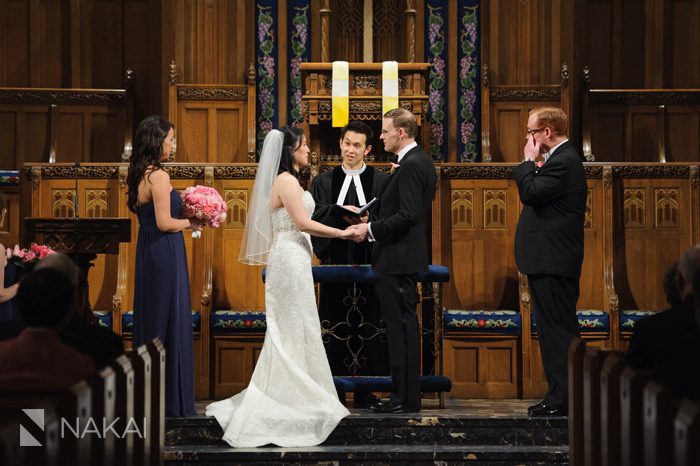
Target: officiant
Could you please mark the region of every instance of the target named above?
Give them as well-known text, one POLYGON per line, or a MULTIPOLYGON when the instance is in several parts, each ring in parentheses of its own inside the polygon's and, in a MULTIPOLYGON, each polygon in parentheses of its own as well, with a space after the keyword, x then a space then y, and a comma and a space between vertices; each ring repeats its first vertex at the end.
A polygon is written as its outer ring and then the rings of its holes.
MULTIPOLYGON (((322 326, 329 329, 340 323, 324 340, 333 375, 388 375, 387 351, 382 349, 385 344, 385 335, 376 329, 381 329, 379 311, 380 307, 372 285, 351 284, 325 284, 321 286, 319 310, 322 326)), ((359 219, 338 215, 339 209, 332 208, 335 204, 356 211, 376 197, 381 201, 381 193, 388 178, 387 174, 365 164, 364 159, 372 150, 373 131, 366 123, 353 121, 341 129, 339 144, 343 162, 340 166, 320 174, 314 178, 311 190, 316 206, 312 219, 342 230, 354 222, 368 222, 376 210, 376 204, 368 209, 359 219)), ((312 236, 313 249, 322 264, 370 264, 372 243, 366 242, 358 244, 354 242, 322 238, 312 236)))

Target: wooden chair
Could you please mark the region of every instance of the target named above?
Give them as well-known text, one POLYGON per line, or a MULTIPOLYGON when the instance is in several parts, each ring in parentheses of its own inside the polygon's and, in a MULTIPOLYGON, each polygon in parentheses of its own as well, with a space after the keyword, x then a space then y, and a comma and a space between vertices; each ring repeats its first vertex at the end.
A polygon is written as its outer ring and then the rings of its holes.
POLYGON ((116 377, 115 382, 116 389, 115 406, 115 414, 120 420, 116 425, 115 430, 120 434, 121 438, 116 439, 114 455, 114 463, 123 466, 133 466, 134 457, 134 442, 133 435, 121 435, 126 429, 127 422, 134 417, 134 371, 130 359, 125 355, 120 355, 111 365, 116 377))
POLYGON ((674 453, 673 442, 673 428, 677 405, 671 392, 657 382, 651 381, 643 389, 644 440, 643 444, 644 458, 644 465, 651 466, 668 464, 674 453))
MULTIPOLYGON (((134 372, 134 419, 140 426, 147 422, 147 418, 152 414, 151 403, 151 398, 152 390, 151 383, 152 371, 151 358, 146 345, 141 345, 130 353, 130 358, 134 372)), ((144 466, 149 464, 150 458, 150 442, 145 436, 134 435, 134 466, 144 466)))
POLYGON ((649 371, 638 371, 629 367, 624 367, 620 379, 620 394, 621 416, 620 428, 621 466, 637 466, 643 464, 644 449, 640 447, 644 441, 643 388, 652 375, 649 371))
POLYGON ((620 404, 620 376, 626 364, 624 353, 618 352, 609 355, 603 364, 600 377, 600 409, 601 415, 600 434, 601 466, 616 466, 620 464, 621 460, 620 437, 620 419, 621 415, 620 404))
POLYGON ((568 424, 569 428, 569 454, 570 464, 574 466, 582 466, 584 459, 584 452, 583 395, 583 365, 584 355, 586 351, 586 343, 582 340, 577 338, 571 341, 568 353, 568 388, 569 392, 568 396, 569 402, 568 424))
POLYGON ((148 428, 150 443, 150 465, 155 466, 162 466, 164 461, 163 455, 164 443, 165 419, 165 367, 166 357, 165 350, 159 338, 155 338, 147 343, 146 347, 151 359, 151 410, 148 416, 148 428))
MULTIPOLYGON (((111 367, 105 367, 88 380, 92 390, 92 413, 93 419, 99 428, 101 422, 108 426, 114 421, 115 417, 116 381, 116 375, 114 371, 111 367)), ((93 439, 91 452, 92 464, 99 464, 105 466, 113 466, 116 438, 112 433, 105 435, 100 439, 93 439)))
POLYGON ((683 400, 680 404, 674 423, 675 466, 690 466, 700 464, 700 402, 687 400, 683 400))

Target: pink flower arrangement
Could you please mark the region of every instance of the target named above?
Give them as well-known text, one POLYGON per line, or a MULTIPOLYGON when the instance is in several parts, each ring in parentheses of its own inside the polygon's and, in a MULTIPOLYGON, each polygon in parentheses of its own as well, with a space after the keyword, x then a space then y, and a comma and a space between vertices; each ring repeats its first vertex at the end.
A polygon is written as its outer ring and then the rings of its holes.
POLYGON ((41 260, 56 252, 48 246, 32 243, 29 249, 23 249, 16 245, 12 248, 6 248, 5 254, 8 261, 12 262, 17 266, 23 267, 32 266, 40 260, 41 260))
MULTIPOLYGON (((199 185, 187 188, 182 194, 183 206, 183 215, 189 219, 195 219, 204 225, 207 225, 213 228, 218 228, 226 219, 227 204, 222 198, 216 189, 205 186, 199 185)), ((193 237, 199 237, 199 232, 193 232, 193 237)))

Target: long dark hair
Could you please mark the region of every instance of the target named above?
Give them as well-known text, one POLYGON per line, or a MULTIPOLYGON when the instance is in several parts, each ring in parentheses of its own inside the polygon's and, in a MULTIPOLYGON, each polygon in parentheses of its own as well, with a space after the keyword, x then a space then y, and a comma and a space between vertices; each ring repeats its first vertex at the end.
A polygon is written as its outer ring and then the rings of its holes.
POLYGON ((309 167, 303 167, 298 172, 294 167, 294 157, 293 153, 298 149, 302 142, 304 136, 304 132, 300 127, 290 126, 285 126, 279 129, 284 135, 284 139, 282 153, 278 170, 278 174, 286 172, 290 173, 297 179, 304 190, 307 190, 310 179, 310 171, 309 167))
POLYGON ((151 166, 153 171, 162 169, 162 165, 160 160, 163 152, 163 143, 170 129, 174 127, 172 123, 160 116, 154 115, 146 118, 141 122, 136 130, 127 178, 128 194, 127 206, 132 212, 136 212, 138 201, 138 187, 148 167, 151 166))

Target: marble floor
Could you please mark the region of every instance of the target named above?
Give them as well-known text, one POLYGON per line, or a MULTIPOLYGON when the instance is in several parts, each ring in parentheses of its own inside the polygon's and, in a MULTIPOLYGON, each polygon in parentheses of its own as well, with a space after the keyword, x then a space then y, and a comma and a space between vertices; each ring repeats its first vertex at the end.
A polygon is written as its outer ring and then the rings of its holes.
MULTIPOLYGON (((468 417, 527 417, 527 408, 541 400, 525 399, 466 399, 446 398, 445 403, 445 408, 441 409, 437 399, 424 399, 422 401, 422 406, 421 415, 426 416, 432 415, 468 417)), ((205 407, 213 400, 203 400, 195 402, 198 415, 204 415, 205 407)), ((356 409, 352 407, 352 401, 348 401, 348 407, 352 413, 360 414, 369 412, 365 409, 356 409)))

